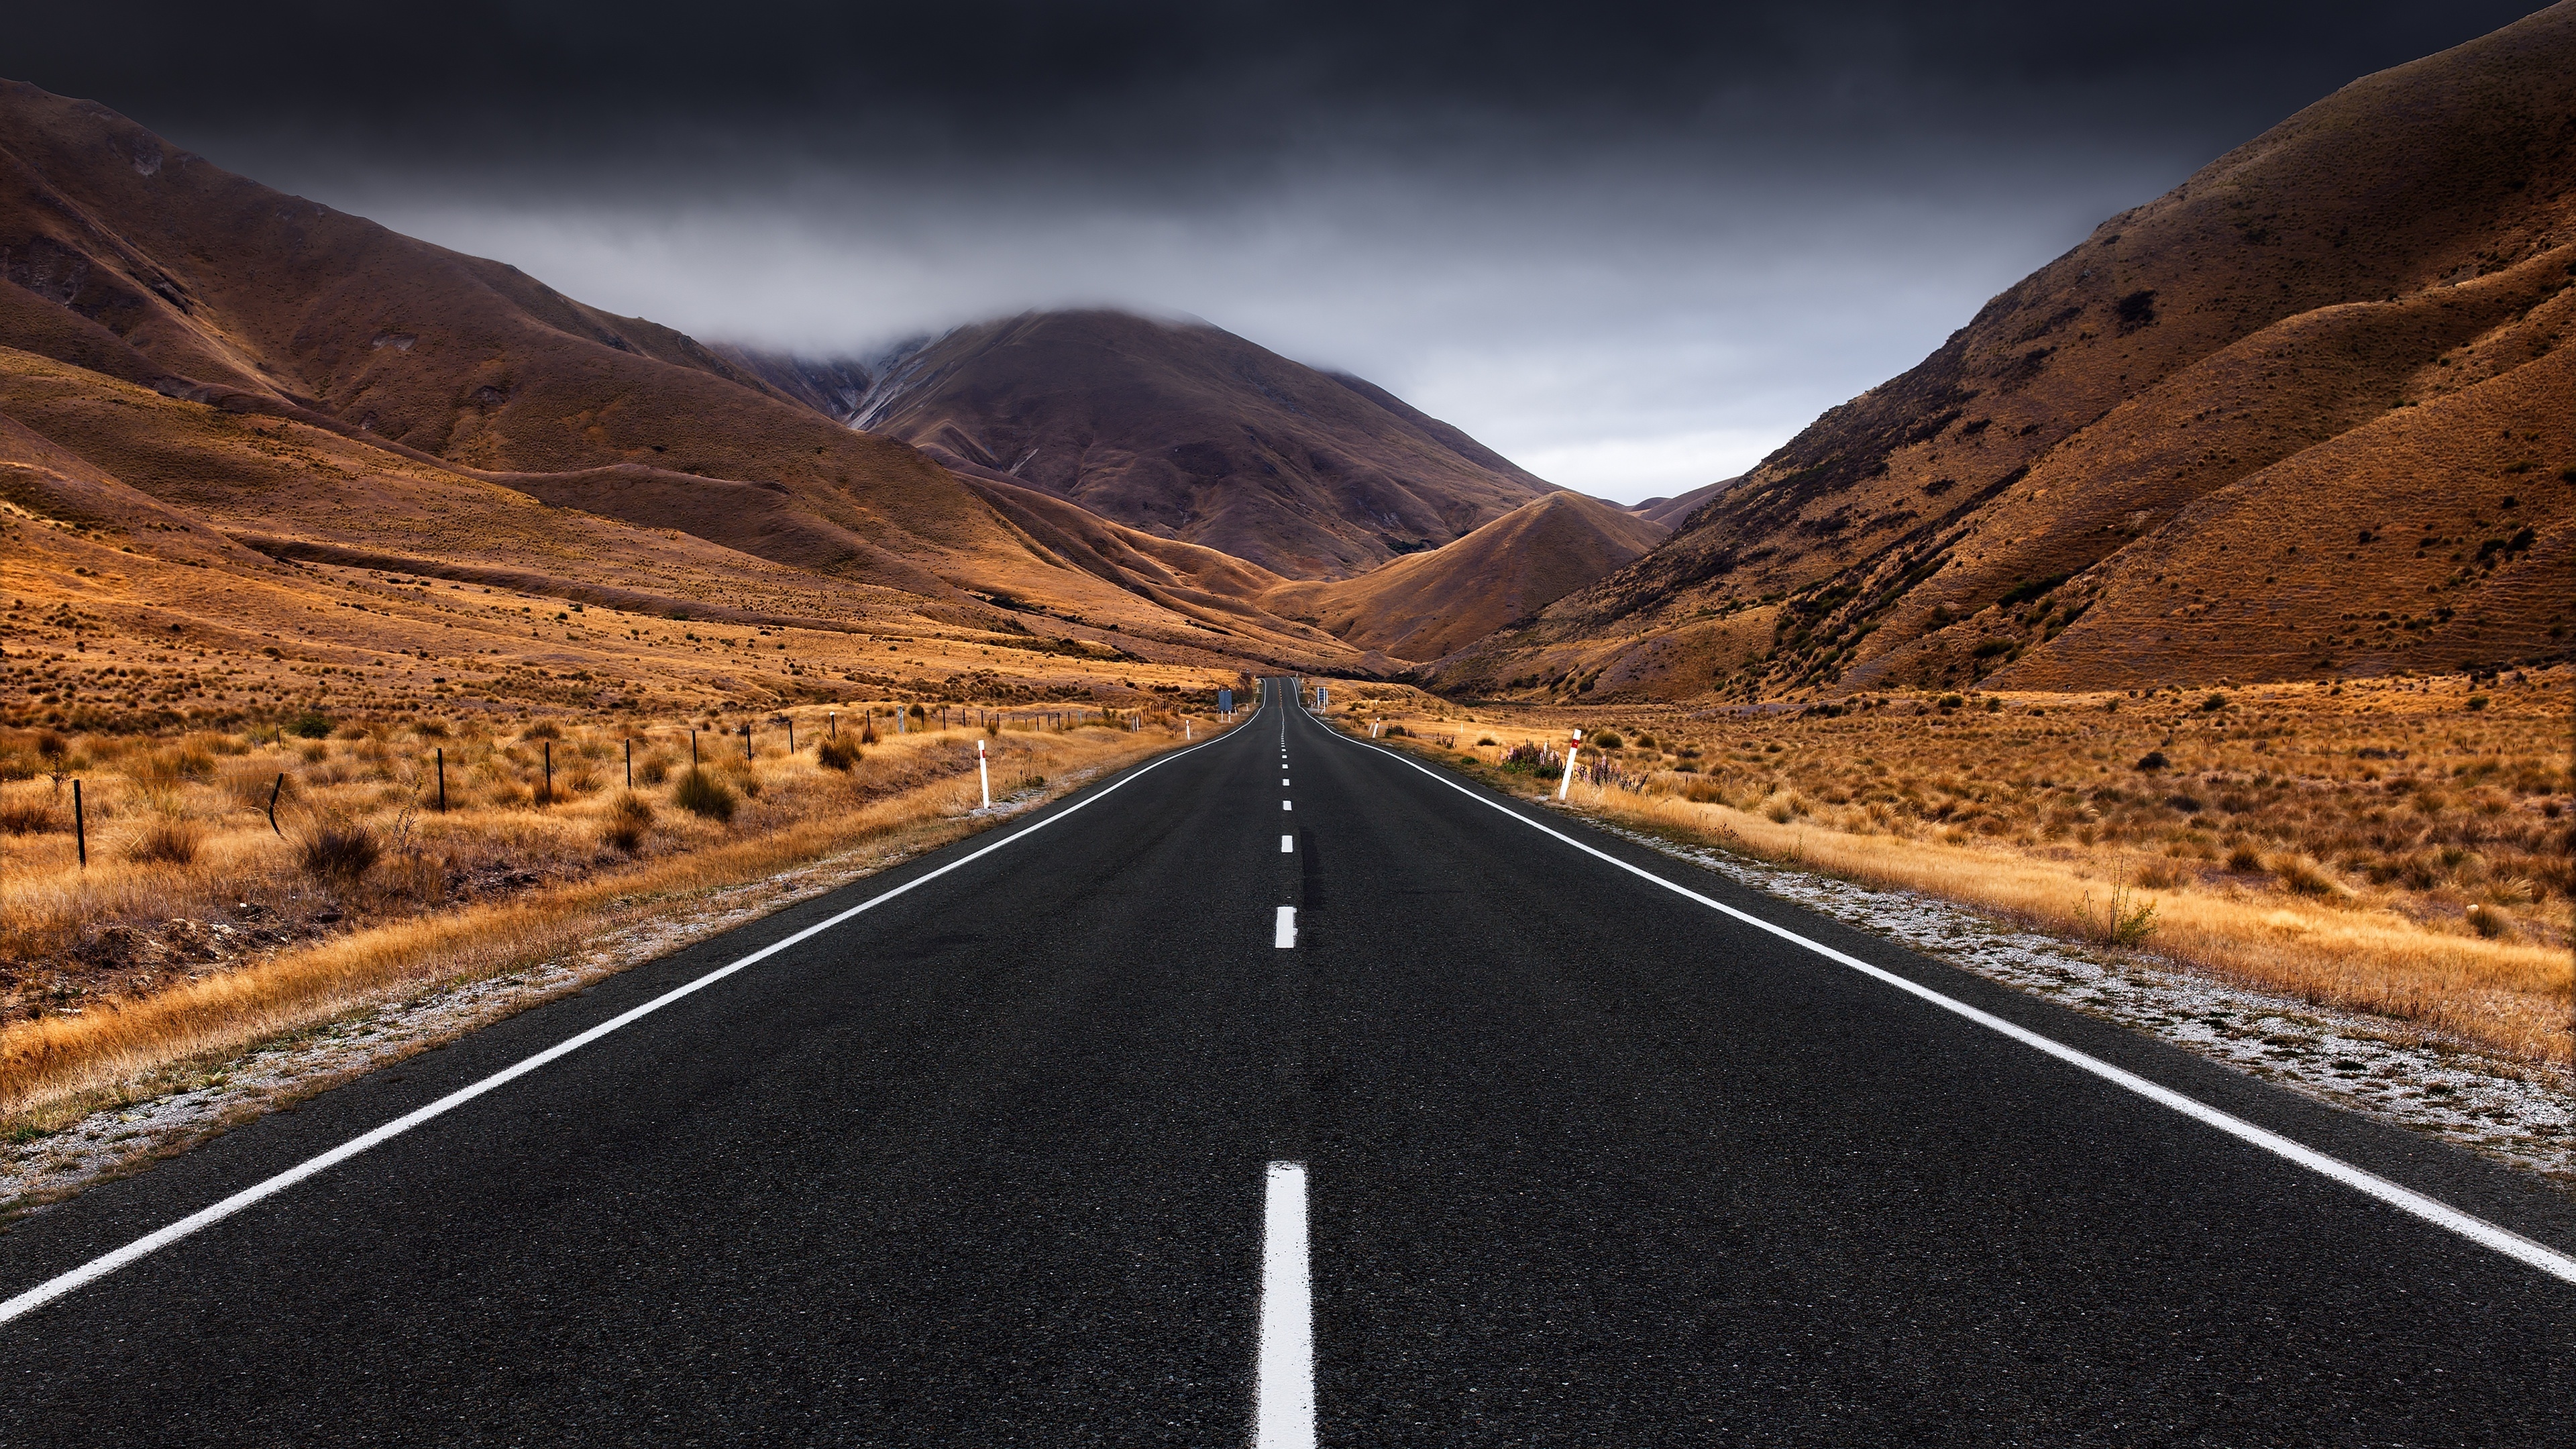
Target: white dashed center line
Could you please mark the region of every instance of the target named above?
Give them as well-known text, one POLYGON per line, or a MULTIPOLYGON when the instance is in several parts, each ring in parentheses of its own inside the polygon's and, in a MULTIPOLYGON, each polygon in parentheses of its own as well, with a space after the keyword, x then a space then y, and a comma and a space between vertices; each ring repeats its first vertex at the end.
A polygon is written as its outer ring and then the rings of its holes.
POLYGON ((1263 1236, 1254 1436, 1255 1449, 1311 1449, 1315 1443, 1313 1365, 1306 1170, 1301 1162, 1272 1162, 1267 1166, 1263 1236))
POLYGON ((1293 810, 1293 806, 1292 802, 1283 800, 1282 805, 1283 811, 1293 810))
POLYGON ((1283 834, 1281 838, 1281 853, 1293 853, 1295 847, 1293 835, 1283 834))
POLYGON ((1274 945, 1279 948, 1293 948, 1296 943, 1295 907, 1283 906, 1277 908, 1277 913, 1274 934, 1274 945))

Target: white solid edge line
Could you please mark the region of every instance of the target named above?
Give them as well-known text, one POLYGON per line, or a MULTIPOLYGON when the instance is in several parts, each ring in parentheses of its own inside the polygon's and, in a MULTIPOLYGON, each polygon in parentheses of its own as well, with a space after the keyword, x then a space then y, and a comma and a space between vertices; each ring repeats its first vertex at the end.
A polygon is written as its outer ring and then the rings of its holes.
POLYGON ((1156 759, 1103 789, 1008 836, 703 975, 540 1052, 114 1250, 0 1302, 0 1325, 136 1262, 154 1252, 513 1081, 696 992, 1066 818, 1167 763, 1229 738, 1222 735, 1156 759))
POLYGON ((1446 778, 1407 757, 1327 729, 1333 737, 1408 766, 1479 803, 1629 873, 2020 1042, 2136 1094, 2571 1284, 2576 1284, 2576 1258, 2192 1098, 1906 978, 1806 938, 1786 928, 1703 895, 1575 839, 1446 778))
POLYGON ((1257 1449, 1312 1449, 1316 1439, 1306 1167, 1299 1162, 1270 1162, 1266 1168, 1253 1443, 1257 1449))
POLYGON ((1274 931, 1274 945, 1279 948, 1293 948, 1296 943, 1295 906, 1279 906, 1277 910, 1274 931))

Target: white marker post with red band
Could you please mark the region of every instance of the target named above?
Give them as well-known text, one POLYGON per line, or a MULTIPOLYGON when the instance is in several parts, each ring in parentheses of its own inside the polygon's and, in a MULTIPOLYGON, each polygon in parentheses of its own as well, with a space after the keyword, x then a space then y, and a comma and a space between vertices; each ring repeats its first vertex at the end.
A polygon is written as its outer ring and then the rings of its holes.
POLYGON ((1558 797, 1561 802, 1567 798, 1579 748, 1582 733, 1577 729, 1572 734, 1558 797))
POLYGON ((989 809, 991 805, 989 782, 989 771, 985 748, 985 741, 977 739, 979 779, 981 785, 983 808, 989 809))

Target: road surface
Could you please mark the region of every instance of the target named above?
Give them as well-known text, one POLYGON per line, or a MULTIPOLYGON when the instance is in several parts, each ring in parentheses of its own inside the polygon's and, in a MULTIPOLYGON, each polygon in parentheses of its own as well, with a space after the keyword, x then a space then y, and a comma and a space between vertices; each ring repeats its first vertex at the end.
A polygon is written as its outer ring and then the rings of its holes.
POLYGON ((2531 1260, 2576 1245, 2568 1202, 2470 1156, 2360 1121, 1975 978, 1325 729, 1272 686, 1250 723, 1007 826, 361 1079, 0 1235, 0 1444, 787 1443, 992 1445, 1469 1444, 2557 1444, 2576 1442, 2576 1285, 2531 1260), (2216 1116, 2280 1137, 2477 1222, 2448 1226, 2211 1123, 2216 1116), (621 1019, 559 1056, 316 1170, 312 1159, 621 1019), (303 1164, 306 1174, 147 1253, 128 1245, 303 1164))

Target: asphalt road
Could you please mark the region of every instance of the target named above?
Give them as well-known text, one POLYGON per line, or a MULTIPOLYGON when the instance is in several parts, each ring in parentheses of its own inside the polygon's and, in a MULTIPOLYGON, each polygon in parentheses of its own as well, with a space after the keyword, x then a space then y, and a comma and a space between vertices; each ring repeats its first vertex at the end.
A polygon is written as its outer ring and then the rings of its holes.
MULTIPOLYGON (((2533 1444, 2576 1443, 2576 1287, 1960 1016, 1582 853, 1375 747, 1331 736, 1272 690, 1265 711, 1239 730, 1051 808, 1053 824, 959 865, 1013 826, 740 930, 332 1092, 0 1233, 0 1299, 27 1289, 908 880, 936 877, 0 1326, 0 1444, 478 1443, 1243 1444, 1252 1433, 1266 1261, 1279 1287, 1272 1163, 1304 1165, 1315 1435, 1322 1444, 2533 1444)), ((2499 1167, 2320 1107, 1550 817, 1552 826, 1644 869, 2564 1251, 2576 1242, 2570 1205, 2499 1167)))

